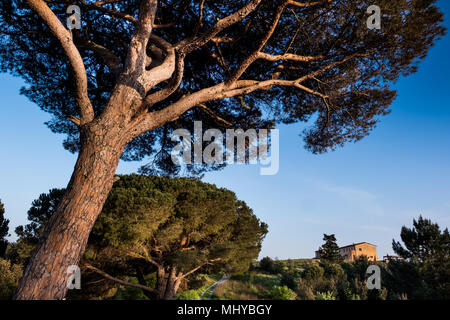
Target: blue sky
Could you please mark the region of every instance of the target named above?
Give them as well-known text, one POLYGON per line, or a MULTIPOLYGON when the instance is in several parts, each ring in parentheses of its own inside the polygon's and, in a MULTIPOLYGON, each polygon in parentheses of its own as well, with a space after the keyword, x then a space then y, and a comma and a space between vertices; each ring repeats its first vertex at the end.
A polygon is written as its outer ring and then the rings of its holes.
MULTIPOLYGON (((220 172, 208 173, 204 180, 232 190, 252 207, 256 215, 269 224, 269 233, 264 242, 261 255, 282 258, 312 257, 322 242, 323 233, 335 233, 340 245, 366 241, 377 245, 379 257, 392 252, 391 243, 393 238, 399 239, 400 228, 404 225, 410 226, 413 219, 421 214, 445 227, 450 226, 450 81, 448 77, 450 70, 450 36, 445 36, 432 50, 415 75, 400 80, 396 87, 400 95, 392 106, 392 113, 384 119, 370 135, 361 141, 325 155, 313 155, 303 149, 300 125, 280 126, 280 170, 276 176, 260 176, 258 166, 233 165, 220 172)), ((76 158, 62 148, 63 136, 53 134, 43 123, 50 117, 18 92, 23 82, 6 74, 0 74, 0 198, 5 205, 12 233, 16 226, 27 222, 25 214, 36 197, 54 187, 64 187, 69 180, 76 158)), ((141 163, 123 163, 119 165, 118 174, 135 172, 141 163)), ((446 26, 450 29, 450 2, 444 0, 439 2, 446 15, 446 26)))

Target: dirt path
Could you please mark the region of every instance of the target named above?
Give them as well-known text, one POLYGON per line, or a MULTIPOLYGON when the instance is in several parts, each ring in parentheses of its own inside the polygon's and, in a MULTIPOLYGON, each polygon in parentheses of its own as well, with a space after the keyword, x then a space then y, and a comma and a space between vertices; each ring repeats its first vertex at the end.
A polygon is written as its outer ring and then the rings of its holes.
POLYGON ((229 276, 225 274, 224 274, 222 278, 205 289, 200 296, 202 300, 211 300, 212 295, 218 286, 223 283, 229 280, 229 276), (206 294, 206 298, 205 296, 206 294))

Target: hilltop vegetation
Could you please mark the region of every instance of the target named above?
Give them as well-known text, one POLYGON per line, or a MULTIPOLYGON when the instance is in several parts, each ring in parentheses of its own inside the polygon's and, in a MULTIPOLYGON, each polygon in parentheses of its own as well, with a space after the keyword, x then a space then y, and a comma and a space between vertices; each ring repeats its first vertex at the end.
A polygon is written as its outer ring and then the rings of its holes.
MULTIPOLYGON (((195 179, 179 178, 150 177, 138 175, 119 176, 91 233, 87 247, 80 266, 83 277, 83 289, 70 291, 68 298, 77 299, 173 299, 178 292, 187 290, 187 284, 197 272, 216 274, 224 271, 236 273, 247 271, 250 264, 259 254, 262 241, 267 232, 267 225, 259 220, 245 202, 238 200, 233 192, 195 179), (122 286, 134 288, 125 291, 122 286)), ((25 265, 62 197, 64 190, 54 189, 47 194, 43 194, 35 201, 28 213, 30 224, 16 228, 18 242, 10 246, 9 255, 13 263, 25 265)))
POLYGON ((364 256, 360 256, 355 262, 345 262, 335 254, 338 247, 331 243, 336 242, 336 238, 325 235, 324 239, 325 243, 322 249, 328 249, 328 254, 322 256, 321 261, 304 259, 274 260, 267 257, 253 264, 248 272, 242 275, 233 277, 233 281, 222 285, 216 290, 215 295, 217 299, 267 299, 290 300, 296 299, 303 300, 356 300, 443 299, 450 299, 450 237, 448 229, 441 231, 438 225, 421 217, 413 222, 413 228, 402 227, 401 238, 404 245, 397 241, 393 240, 393 249, 402 259, 392 260, 388 263, 379 261, 375 262, 369 260, 364 256), (367 270, 370 265, 376 265, 380 268, 381 289, 375 289, 369 290, 366 284, 368 275, 367 270))
MULTIPOLYGON (((370 261, 363 255, 353 262, 346 262, 340 257, 335 235, 324 235, 324 245, 320 248, 321 259, 301 259, 275 260, 268 257, 256 261, 268 228, 243 201, 238 200, 233 192, 193 179, 177 179, 131 175, 121 177, 115 184, 101 215, 94 227, 82 263, 82 290, 71 290, 67 299, 173 299, 192 300, 209 299, 232 300, 347 300, 450 299, 450 236, 447 229, 442 231, 437 224, 421 217, 413 222, 413 228, 403 227, 400 234, 402 242, 393 240, 393 250, 402 258, 388 263, 370 261), (377 265, 380 269, 381 288, 369 290, 367 283, 367 270, 370 265, 377 265)), ((18 241, 10 244, 2 237, 5 250, 0 258, 0 299, 10 299, 14 293, 30 255, 65 190, 54 189, 34 201, 28 213, 29 224, 17 228, 18 241)), ((0 210, 0 225, 7 226, 2 229, 3 236, 8 234, 8 221, 3 218, 4 210, 0 210)))

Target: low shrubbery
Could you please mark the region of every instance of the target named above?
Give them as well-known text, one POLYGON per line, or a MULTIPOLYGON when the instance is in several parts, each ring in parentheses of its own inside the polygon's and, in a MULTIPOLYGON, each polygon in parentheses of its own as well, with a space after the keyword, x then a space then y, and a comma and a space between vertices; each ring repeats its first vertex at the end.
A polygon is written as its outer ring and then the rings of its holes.
POLYGON ((274 300, 295 300, 297 296, 295 292, 287 287, 288 286, 274 286, 271 291, 271 298, 274 300))
POLYGON ((188 290, 183 292, 176 298, 179 300, 201 300, 201 298, 197 290, 188 290))
POLYGON ((7 260, 0 258, 0 300, 11 299, 15 292, 19 281, 22 274, 22 270, 21 266, 14 264, 7 260))

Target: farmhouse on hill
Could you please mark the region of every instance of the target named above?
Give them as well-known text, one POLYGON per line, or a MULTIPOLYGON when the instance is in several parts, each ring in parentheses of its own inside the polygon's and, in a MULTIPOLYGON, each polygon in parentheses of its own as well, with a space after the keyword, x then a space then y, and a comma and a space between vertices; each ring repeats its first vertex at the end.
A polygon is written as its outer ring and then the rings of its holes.
MULTIPOLYGON (((377 261, 378 259, 376 248, 376 245, 371 244, 367 242, 362 242, 358 243, 345 246, 339 248, 339 252, 346 262, 350 262, 355 261, 358 257, 362 256, 366 256, 370 261, 377 261)), ((315 254, 317 259, 320 259, 320 252, 316 250, 315 254)))

